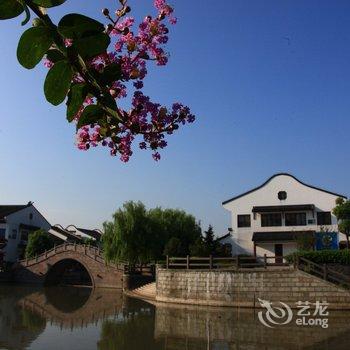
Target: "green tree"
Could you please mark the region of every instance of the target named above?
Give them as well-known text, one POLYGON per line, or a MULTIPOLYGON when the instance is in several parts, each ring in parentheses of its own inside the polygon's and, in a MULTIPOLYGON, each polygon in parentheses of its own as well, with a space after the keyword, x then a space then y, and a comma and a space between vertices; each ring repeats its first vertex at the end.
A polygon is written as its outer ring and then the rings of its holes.
POLYGON ((217 255, 217 251, 219 248, 220 244, 216 239, 215 241, 215 237, 212 225, 209 225, 208 230, 204 232, 204 240, 208 254, 209 255, 217 255))
POLYGON ((201 235, 201 230, 194 217, 182 210, 155 208, 147 211, 145 207, 141 202, 127 202, 113 216, 113 221, 104 223, 103 247, 105 254, 107 260, 120 261, 124 260, 130 263, 144 263, 163 258, 166 251, 170 255, 184 256, 190 253, 190 248, 201 235))
POLYGON ((155 254, 159 259, 162 255, 166 244, 172 237, 176 237, 181 242, 179 255, 184 256, 190 254, 190 246, 194 244, 197 238, 201 237, 201 229, 194 216, 189 214, 182 210, 176 209, 163 209, 158 207, 149 211, 149 216, 153 230, 154 236, 156 241, 155 254))
POLYGON ((182 256, 183 254, 181 247, 181 241, 176 237, 172 237, 166 244, 164 250, 164 255, 173 256, 182 256))
POLYGON ((342 233, 346 235, 347 242, 347 246, 348 250, 350 247, 349 241, 350 231, 350 200, 346 200, 343 198, 337 198, 336 202, 336 206, 333 210, 333 214, 337 217, 339 230, 342 233))
POLYGON ((198 237, 194 243, 190 247, 190 255, 196 257, 204 257, 209 255, 208 247, 202 237, 198 237))
POLYGON ((107 260, 122 261, 126 261, 132 264, 148 262, 151 258, 151 245, 152 239, 147 211, 144 205, 140 202, 134 203, 136 202, 129 201, 124 204, 122 208, 118 210, 113 216, 113 221, 104 223, 103 247, 107 260))
POLYGON ((38 230, 29 235, 28 243, 26 247, 25 254, 26 258, 31 258, 41 254, 45 252, 45 251, 53 248, 55 243, 53 239, 46 231, 42 230, 38 230))
POLYGON ((92 247, 97 247, 99 246, 97 241, 96 240, 92 238, 85 237, 81 239, 83 240, 82 241, 81 243, 85 245, 94 246, 92 247))

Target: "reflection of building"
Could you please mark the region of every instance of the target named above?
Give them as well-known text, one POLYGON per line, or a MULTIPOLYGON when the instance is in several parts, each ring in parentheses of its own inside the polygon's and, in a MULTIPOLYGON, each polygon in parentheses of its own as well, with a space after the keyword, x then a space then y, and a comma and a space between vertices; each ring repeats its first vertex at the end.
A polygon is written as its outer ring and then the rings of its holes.
POLYGON ((315 234, 321 231, 337 232, 333 235, 327 234, 328 239, 323 239, 321 243, 337 246, 338 236, 337 219, 332 213, 337 197, 347 197, 329 191, 304 184, 293 176, 288 174, 282 173, 273 176, 260 186, 223 202, 223 207, 231 212, 232 231, 220 239, 221 243, 231 243, 233 254, 255 254, 260 256, 264 254, 282 256, 296 250, 298 241, 312 240, 315 234), (335 240, 330 243, 330 239, 335 240))
POLYGON ((34 206, 32 202, 25 205, 0 205, 0 241, 6 240, 6 245, 3 249, 5 254, 4 259, 6 261, 13 262, 22 257, 30 233, 39 229, 49 230, 50 224, 45 218, 34 206))

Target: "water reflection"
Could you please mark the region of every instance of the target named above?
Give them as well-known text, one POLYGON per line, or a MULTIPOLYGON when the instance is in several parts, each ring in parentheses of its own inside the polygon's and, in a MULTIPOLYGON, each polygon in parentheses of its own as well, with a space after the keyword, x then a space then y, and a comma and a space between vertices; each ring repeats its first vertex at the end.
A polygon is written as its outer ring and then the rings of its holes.
POLYGON ((277 350, 281 349, 336 350, 348 349, 350 344, 350 312, 330 312, 328 329, 304 327, 291 324, 273 329, 266 328, 259 323, 256 312, 246 309, 214 308, 160 304, 155 306, 139 300, 127 298, 115 290, 52 287, 45 289, 38 289, 30 287, 6 286, 0 285, 0 349, 7 349, 71 349, 128 350, 183 350, 224 350, 229 349, 242 350, 267 349, 277 350))

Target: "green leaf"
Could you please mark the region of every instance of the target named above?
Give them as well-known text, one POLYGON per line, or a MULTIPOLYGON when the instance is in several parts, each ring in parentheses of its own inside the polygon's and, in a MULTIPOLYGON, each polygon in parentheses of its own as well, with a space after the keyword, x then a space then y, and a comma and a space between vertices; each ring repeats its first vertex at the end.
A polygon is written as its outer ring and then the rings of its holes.
POLYGON ((61 61, 65 59, 65 56, 59 50, 53 49, 48 51, 47 50, 46 57, 47 59, 54 63, 61 61))
POLYGON ((68 62, 64 61, 60 61, 54 65, 50 70, 47 75, 44 85, 44 91, 47 101, 56 106, 63 102, 68 92, 71 82, 73 75, 73 71, 71 66, 68 62))
POLYGON ((29 21, 31 16, 28 6, 26 5, 24 1, 22 1, 23 6, 25 13, 26 17, 25 18, 21 23, 22 26, 26 25, 29 21))
POLYGON ((86 125, 92 124, 97 122, 103 117, 105 113, 102 108, 96 105, 88 105, 84 110, 78 121, 77 125, 77 129, 78 129, 86 125))
POLYGON ((98 55, 102 53, 106 52, 107 49, 110 43, 110 38, 107 34, 103 33, 98 33, 98 34, 91 36, 87 36, 79 39, 74 42, 74 45, 80 55, 84 58, 90 58, 98 55))
POLYGON ((24 10, 24 8, 22 4, 15 0, 1 0, 0 3, 0 20, 4 20, 14 18, 20 15, 24 10))
POLYGON ((76 84, 71 87, 71 88, 68 95, 67 108, 67 119, 70 123, 71 122, 83 104, 87 96, 88 92, 88 90, 86 84, 76 84))
POLYGON ((45 8, 48 8, 58 6, 64 3, 67 0, 32 0, 33 3, 45 8))
POLYGON ((22 66, 28 69, 34 68, 41 60, 45 54, 51 46, 53 42, 53 32, 47 27, 32 27, 25 31, 21 37, 18 45, 17 52, 17 56, 18 60, 22 66))
POLYGON ((103 32, 105 28, 103 24, 91 18, 78 14, 68 14, 61 19, 58 25, 58 32, 66 38, 74 39, 80 37, 84 34, 89 32, 94 33, 103 32))
POLYGON ((113 63, 105 67, 101 75, 100 80, 103 83, 101 84, 107 85, 111 83, 121 79, 121 67, 120 65, 116 63, 113 63))

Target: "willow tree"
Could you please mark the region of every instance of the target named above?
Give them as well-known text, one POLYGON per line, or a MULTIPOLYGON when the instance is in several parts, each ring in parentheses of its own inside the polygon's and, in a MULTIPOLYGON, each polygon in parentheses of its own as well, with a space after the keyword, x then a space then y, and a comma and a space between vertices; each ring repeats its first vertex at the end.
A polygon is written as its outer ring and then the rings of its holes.
POLYGON ((121 208, 114 213, 112 221, 104 223, 103 245, 105 256, 109 261, 124 261, 132 264, 149 262, 152 257, 152 251, 151 247, 153 238, 146 207, 140 202, 135 203, 131 201, 125 203, 122 208, 121 208))

